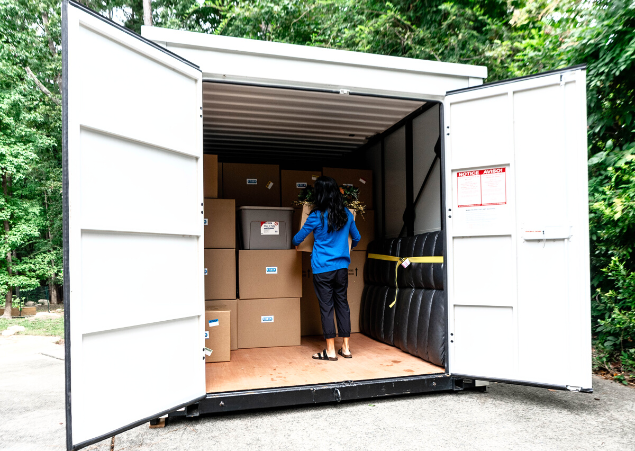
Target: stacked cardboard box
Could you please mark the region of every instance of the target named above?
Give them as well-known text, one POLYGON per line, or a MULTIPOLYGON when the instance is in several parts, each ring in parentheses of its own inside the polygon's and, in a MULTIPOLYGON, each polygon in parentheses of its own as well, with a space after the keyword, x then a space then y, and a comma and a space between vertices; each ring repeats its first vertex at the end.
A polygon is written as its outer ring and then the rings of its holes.
POLYGON ((318 177, 322 175, 321 171, 307 171, 285 170, 281 170, 281 206, 286 207, 295 207, 294 203, 298 198, 299 193, 308 186, 313 186, 318 177))
POLYGON ((222 192, 224 198, 235 199, 237 206, 266 206, 277 207, 281 206, 280 201, 280 173, 278 165, 256 164, 228 163, 223 163, 222 172, 222 192))
MULTIPOLYGON (((319 303, 313 287, 313 275, 311 267, 311 256, 307 253, 303 253, 302 262, 302 287, 301 310, 301 332, 302 336, 311 335, 322 335, 323 333, 319 303)), ((351 332, 355 333, 360 331, 359 326, 359 321, 362 293, 364 286, 363 276, 366 259, 366 251, 351 251, 351 262, 348 271, 348 283, 347 298, 350 310, 351 332)))
POLYGON ((301 263, 301 253, 294 250, 240 250, 238 255, 239 267, 238 333, 238 348, 289 346, 297 346, 301 344, 300 321, 300 298, 302 294, 301 263))
POLYGON ((206 313, 206 347, 212 349, 212 355, 206 355, 206 362, 230 361, 230 349, 237 349, 236 328, 237 321, 236 290, 236 236, 235 201, 231 199, 219 199, 219 180, 222 176, 216 155, 204 155, 203 170, 204 203, 203 207, 204 235, 204 261, 206 313))

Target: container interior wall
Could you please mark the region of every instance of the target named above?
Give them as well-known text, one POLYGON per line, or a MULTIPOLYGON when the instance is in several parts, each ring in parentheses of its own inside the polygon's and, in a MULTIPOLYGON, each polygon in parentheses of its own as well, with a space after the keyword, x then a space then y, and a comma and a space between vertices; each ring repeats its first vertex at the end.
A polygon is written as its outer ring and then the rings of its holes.
POLYGON ((435 154, 435 146, 440 138, 439 115, 439 106, 435 105, 423 114, 413 119, 413 196, 415 203, 414 235, 441 230, 442 226, 441 219, 441 158, 435 154), (425 186, 421 189, 425 181, 425 186))
POLYGON ((435 147, 440 148, 439 108, 438 104, 412 119, 413 160, 411 169, 406 160, 406 138, 407 128, 403 126, 384 134, 373 144, 367 147, 364 154, 365 165, 373 171, 375 208, 375 237, 394 238, 405 235, 404 222, 404 214, 407 207, 406 196, 408 172, 413 177, 414 221, 414 235, 441 230, 442 226, 441 215, 441 172, 440 155, 435 154, 435 147))

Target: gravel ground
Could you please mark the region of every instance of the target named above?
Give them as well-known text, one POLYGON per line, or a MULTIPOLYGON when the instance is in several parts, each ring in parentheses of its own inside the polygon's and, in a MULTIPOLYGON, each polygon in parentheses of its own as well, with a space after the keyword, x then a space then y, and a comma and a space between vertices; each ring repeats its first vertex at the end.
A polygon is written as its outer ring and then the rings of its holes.
MULTIPOLYGON (((230 449, 331 450, 399 450, 403 449, 468 450, 635 450, 635 389, 594 376, 594 394, 566 393, 537 388, 498 384, 491 384, 487 393, 470 392, 431 394, 329 405, 270 410, 218 416, 206 416, 195 419, 172 419, 164 429, 149 429, 147 424, 116 436, 114 449, 142 451, 230 449)), ((0 363, 3 379, 0 395, 0 448, 4 450, 63 450, 65 437, 63 387, 63 347, 54 344, 55 337, 0 337, 0 363)), ((91 450, 110 451, 110 439, 85 448, 91 450)))

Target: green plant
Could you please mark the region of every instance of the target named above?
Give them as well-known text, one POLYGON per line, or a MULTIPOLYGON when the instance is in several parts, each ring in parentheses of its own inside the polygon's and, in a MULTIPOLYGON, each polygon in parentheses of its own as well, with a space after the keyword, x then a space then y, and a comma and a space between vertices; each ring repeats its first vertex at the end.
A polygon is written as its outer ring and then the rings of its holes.
MULTIPOLYGON (((345 207, 362 215, 365 213, 365 204, 359 201, 359 188, 352 185, 340 185, 340 191, 343 197, 345 207)), ((315 194, 313 186, 309 185, 298 193, 298 198, 294 203, 294 205, 299 206, 310 205, 314 203, 315 199, 315 194)))

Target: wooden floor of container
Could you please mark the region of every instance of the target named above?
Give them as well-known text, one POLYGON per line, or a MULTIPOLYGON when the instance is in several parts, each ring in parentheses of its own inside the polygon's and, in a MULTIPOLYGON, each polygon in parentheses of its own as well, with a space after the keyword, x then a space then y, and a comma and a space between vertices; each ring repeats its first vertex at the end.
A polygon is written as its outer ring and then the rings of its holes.
MULTIPOLYGON (((310 355, 323 350, 325 340, 320 336, 302 337, 301 346, 287 347, 241 349, 231 352, 231 362, 206 363, 206 385, 208 393, 336 382, 351 380, 363 380, 428 374, 443 373, 444 369, 404 352, 397 348, 381 343, 361 334, 352 334, 350 343, 353 359, 345 359, 340 356, 338 361, 321 361, 312 359, 310 355)), ((336 350, 341 346, 341 339, 336 338, 336 350)))

